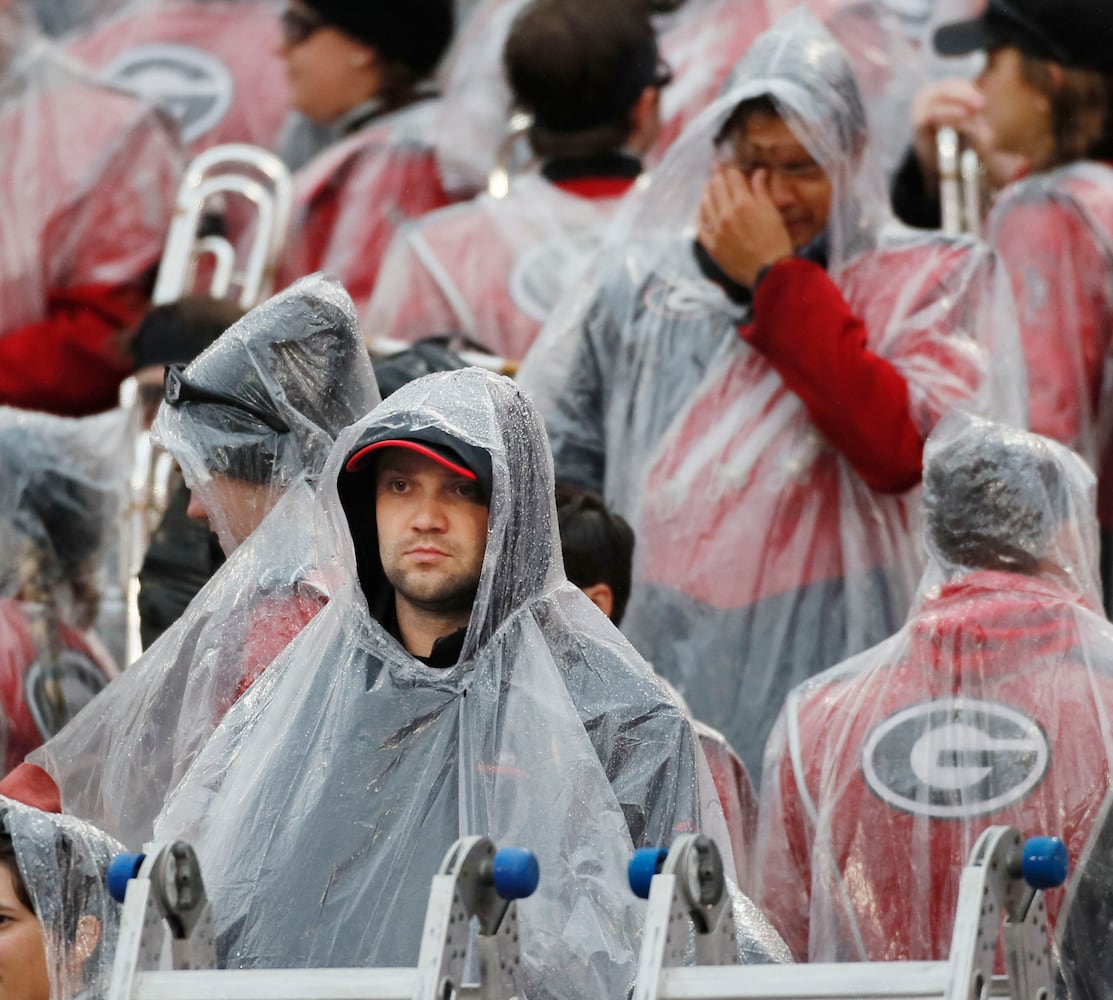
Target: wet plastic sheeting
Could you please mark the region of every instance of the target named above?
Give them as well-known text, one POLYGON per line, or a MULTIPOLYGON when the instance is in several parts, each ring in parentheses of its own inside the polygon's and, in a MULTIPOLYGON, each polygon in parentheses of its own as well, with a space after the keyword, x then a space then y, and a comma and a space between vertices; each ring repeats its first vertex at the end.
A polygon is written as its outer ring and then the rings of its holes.
POLYGON ((110 286, 138 280, 159 261, 182 163, 176 137, 169 122, 147 104, 95 82, 91 74, 68 58, 11 10, 0 11, 0 145, 5 151, 0 172, 0 215, 5 220, 0 235, 0 335, 46 318, 49 298, 88 286, 110 286))
POLYGON ((379 395, 349 298, 334 280, 314 276, 251 311, 185 370, 190 382, 228 393, 285 422, 291 431, 282 434, 227 404, 184 401, 176 408, 163 403, 156 427, 234 553, 176 623, 93 704, 32 758, 59 786, 64 810, 94 822, 136 849, 150 837, 153 819, 225 713, 327 601, 326 581, 312 537, 312 487, 337 433, 375 405, 379 395), (239 548, 229 532, 231 513, 222 507, 221 470, 238 475, 256 473, 266 520, 239 548))
POLYGON ((918 491, 878 493, 822 435, 776 369, 737 333, 751 311, 704 276, 693 249, 698 203, 714 157, 714 139, 741 99, 766 94, 832 182, 831 211, 821 247, 829 274, 848 305, 866 324, 869 350, 888 361, 907 382, 911 418, 924 436, 947 409, 960 404, 1023 419, 1022 386, 1010 296, 990 254, 971 241, 909 231, 891 221, 883 181, 866 143, 866 114, 845 55, 814 17, 799 11, 757 41, 737 73, 738 86, 699 117, 653 176, 647 192, 624 207, 592 272, 597 278, 566 296, 518 375, 544 411, 559 478, 600 490, 637 531, 633 593, 623 628, 649 660, 680 689, 696 716, 726 734, 757 783, 766 735, 788 690, 801 680, 884 637, 899 625, 922 571, 918 491))
MULTIPOLYGON (((414 964, 431 880, 447 849, 460 835, 487 834, 499 844, 530 847, 540 859, 541 888, 519 911, 531 997, 622 996, 634 976, 642 910, 626 884, 625 867, 634 846, 670 842, 677 833, 701 827, 727 845, 720 805, 690 724, 662 685, 594 605, 564 578, 556 526, 551 465, 539 415, 511 381, 474 369, 428 376, 402 388, 339 438, 321 479, 317 545, 330 556, 324 577, 333 599, 226 716, 155 824, 156 837, 184 836, 198 847, 220 922, 222 961, 234 967, 414 964), (367 586, 375 603, 393 600, 366 527, 374 504, 367 478, 345 474, 343 505, 337 480, 348 457, 366 444, 434 428, 490 457, 493 486, 483 570, 457 664, 435 669, 411 657, 368 609, 367 586), (357 562, 354 527, 364 562, 357 562)), ((784 955, 763 919, 740 899, 742 947, 750 961, 784 955)), ((254 542, 283 544, 265 525, 254 542)))
POLYGON ((107 993, 118 935, 120 905, 109 896, 105 874, 109 862, 123 847, 95 827, 70 817, 47 814, 0 797, 0 814, 5 832, 11 837, 20 874, 35 913, 41 923, 51 1000, 69 1000, 74 997, 99 998, 107 993), (83 962, 79 956, 91 944, 95 945, 83 962))
POLYGON ((560 298, 582 275, 601 241, 618 199, 587 199, 565 192, 536 175, 516 177, 506 198, 497 199, 485 194, 466 204, 447 208, 403 227, 392 242, 363 322, 370 339, 388 337, 408 342, 453 333, 497 356, 514 360, 523 358, 560 298))
MULTIPOLYGON (((992 825, 1016 826, 1024 835, 1062 836, 1072 857, 1068 892, 1047 892, 1048 914, 1060 923, 1080 870, 1109 898, 1108 867, 1086 861, 1113 759, 1113 628, 1101 613, 1093 477, 1078 456, 1046 438, 954 414, 938 425, 925 449, 925 538, 930 560, 915 605, 897 634, 793 690, 768 747, 754 872, 762 903, 800 959, 831 961, 944 959, 948 954, 962 866, 982 831, 992 825)), ((1080 911, 1082 936, 1067 966, 1068 975, 1089 981, 1106 948, 1088 946, 1087 912, 1080 911)))
POLYGON ((236 323, 183 371, 183 385, 173 404, 162 404, 153 428, 154 439, 175 457, 191 490, 199 495, 226 552, 244 540, 238 514, 245 486, 256 487, 249 502, 254 509, 266 513, 289 486, 301 477, 315 478, 338 431, 372 409, 380 398, 352 302, 338 280, 314 274, 261 304, 236 323), (227 397, 227 402, 196 397, 197 390, 227 397))
POLYGON ((1 764, 6 772, 21 762, 25 755, 59 730, 115 676, 116 667, 92 629, 115 581, 112 572, 118 522, 128 470, 124 461, 128 429, 121 413, 77 420, 0 407, 0 730, 4 736, 1 764))

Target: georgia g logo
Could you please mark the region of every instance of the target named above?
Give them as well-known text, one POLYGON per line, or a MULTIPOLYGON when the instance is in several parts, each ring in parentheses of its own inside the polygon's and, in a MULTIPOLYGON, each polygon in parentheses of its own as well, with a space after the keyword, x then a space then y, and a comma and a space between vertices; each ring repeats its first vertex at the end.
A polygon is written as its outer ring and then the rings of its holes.
POLYGON ((233 101, 235 86, 231 73, 221 61, 211 54, 190 46, 166 43, 141 45, 123 52, 104 71, 103 75, 110 83, 135 91, 153 103, 165 108, 179 123, 183 140, 189 144, 204 135, 223 120, 233 101))
POLYGON ((1020 711, 999 703, 955 697, 917 704, 897 712, 874 728, 863 745, 861 765, 866 784, 880 798, 900 811, 942 819, 964 819, 988 814, 1024 797, 1045 775, 1050 759, 1050 748, 1041 727, 1020 711))

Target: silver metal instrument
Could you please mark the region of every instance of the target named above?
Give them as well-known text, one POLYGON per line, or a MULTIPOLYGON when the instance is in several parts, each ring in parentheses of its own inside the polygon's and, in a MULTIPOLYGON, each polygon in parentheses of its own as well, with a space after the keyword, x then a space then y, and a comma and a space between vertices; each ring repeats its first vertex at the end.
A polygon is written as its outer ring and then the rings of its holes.
MULTIPOLYGON (((293 202, 292 177, 281 159, 267 150, 247 144, 225 144, 205 150, 189 164, 181 181, 152 299, 154 305, 172 302, 190 293, 204 294, 237 302, 244 310, 252 308, 271 294, 278 260, 286 240, 293 202), (207 231, 214 218, 226 223, 217 231, 207 231)), ((121 386, 118 405, 131 415, 133 454, 121 533, 118 564, 118 596, 124 606, 124 667, 133 662, 142 653, 138 606, 139 572, 151 535, 167 506, 172 458, 153 447, 142 416, 136 379, 127 379, 121 386)))
POLYGON ((942 214, 942 227, 944 232, 956 234, 965 233, 975 235, 980 234, 982 222, 982 167, 975 151, 962 146, 957 130, 946 126, 936 132, 937 159, 940 179, 940 199, 942 214))

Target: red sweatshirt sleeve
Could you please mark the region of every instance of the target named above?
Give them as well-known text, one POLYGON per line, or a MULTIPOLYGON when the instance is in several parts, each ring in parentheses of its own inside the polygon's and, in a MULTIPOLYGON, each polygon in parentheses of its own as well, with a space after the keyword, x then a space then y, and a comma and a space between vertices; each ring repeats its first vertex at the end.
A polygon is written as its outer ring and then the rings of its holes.
POLYGON ((814 424, 831 444, 841 452, 871 488, 883 492, 901 492, 914 486, 921 477, 923 439, 912 417, 906 380, 892 364, 867 349, 866 326, 850 309, 837 287, 819 265, 794 257, 777 263, 765 274, 756 291, 752 323, 741 328, 740 335, 768 359, 790 389, 803 401, 814 424))
POLYGON ((48 773, 36 765, 25 762, 18 765, 0 781, 0 794, 29 806, 51 813, 62 813, 59 789, 48 773))
POLYGON ((135 286, 92 285, 52 294, 45 319, 14 330, 0 332, 0 404, 42 410, 65 415, 84 415, 110 408, 116 403, 119 384, 132 368, 121 343, 122 331, 142 317, 147 299, 135 286))

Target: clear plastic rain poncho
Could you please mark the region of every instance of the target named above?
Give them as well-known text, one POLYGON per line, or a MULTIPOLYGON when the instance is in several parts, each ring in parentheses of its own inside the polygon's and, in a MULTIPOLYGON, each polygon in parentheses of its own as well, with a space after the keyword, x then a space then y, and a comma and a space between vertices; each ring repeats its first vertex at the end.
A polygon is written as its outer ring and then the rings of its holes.
POLYGON ((78 718, 30 759, 49 774, 59 789, 63 811, 88 819, 137 850, 150 837, 153 819, 225 713, 327 601, 328 589, 312 545, 312 488, 335 435, 378 403, 377 389, 349 299, 334 280, 312 277, 256 308, 185 371, 192 384, 226 388, 288 423, 292 431, 282 435, 230 406, 183 400, 178 408, 163 405, 157 426, 217 525, 227 521, 211 503, 221 492, 207 476, 218 468, 258 470, 266 501, 265 520, 196 597, 181 618, 78 718))
POLYGON ((119 382, 130 370, 120 343, 122 331, 143 313, 146 282, 159 259, 171 215, 181 162, 177 138, 170 121, 149 105, 100 84, 46 41, 16 10, 6 6, 0 9, 0 204, 0 402, 79 415, 114 405, 119 382))
POLYGON ((1013 184, 1003 192, 987 220, 986 235, 1012 279, 1028 373, 1031 429, 1072 446, 1099 472, 1099 517, 1104 529, 1113 526, 1113 364, 1109 350, 1113 316, 1113 288, 1109 285, 1113 266, 1113 169, 1097 162, 1081 162, 1013 184))
POLYGON ((67 41, 68 53, 92 68, 106 83, 135 92, 166 111, 176 120, 191 157, 219 143, 236 142, 274 148, 288 110, 288 89, 285 65, 281 55, 280 1, 276 0, 133 0, 67 41))
MULTIPOLYGON (((502 49, 514 18, 527 0, 487 0, 457 39, 446 67, 445 95, 437 125, 437 157, 449 191, 484 190, 495 167, 513 170, 523 167, 522 149, 506 143, 513 99, 502 71, 502 49)), ((755 40, 781 14, 797 5, 787 0, 687 0, 677 5, 661 4, 662 12, 655 16, 662 58, 672 68, 673 80, 661 93, 662 131, 648 162, 657 164, 680 134, 720 93, 733 68, 755 40)), ((900 114, 907 111, 918 76, 908 75, 915 61, 897 23, 876 0, 816 0, 810 5, 849 49, 857 72, 862 76, 871 125, 884 129, 886 168, 902 150, 910 129, 900 114)))
POLYGON ((128 469, 119 456, 126 455, 127 426, 121 414, 74 420, 0 407, 0 743, 0 763, 5 773, 21 762, 28 752, 56 733, 116 675, 115 665, 91 629, 97 618, 101 596, 108 582, 105 575, 128 469))
MULTIPOLYGON (((636 845, 671 842, 676 833, 701 828, 727 845, 720 805, 687 717, 609 621, 562 574, 550 461, 540 416, 510 380, 476 369, 430 375, 404 386, 339 439, 321 479, 318 547, 332 555, 332 600, 227 716, 170 800, 154 831, 159 838, 184 837, 197 847, 218 919, 223 963, 232 967, 414 965, 431 881, 448 847, 460 836, 486 833, 498 844, 530 847, 540 858, 541 889, 519 907, 530 997, 621 997, 634 976, 641 910, 625 883, 625 867, 636 845), (368 609, 367 587, 376 604, 394 605, 376 553, 374 471, 341 475, 350 456, 370 444, 419 434, 489 457, 492 486, 486 548, 478 590, 456 665, 437 668, 414 659, 368 609)), ((740 936, 747 958, 755 962, 784 954, 755 908, 740 899, 740 936)))
POLYGON ((402 228, 391 244, 363 322, 371 340, 384 337, 410 342, 434 336, 453 335, 459 346, 474 345, 494 355, 517 361, 523 358, 562 295, 579 279, 600 244, 619 200, 584 198, 534 174, 515 177, 505 199, 483 194, 468 203, 441 210, 402 228))
MULTIPOLYGON (((108 893, 106 873, 108 864, 123 847, 97 828, 74 818, 48 814, 0 797, 0 859, 7 865, 11 864, 9 851, 14 851, 14 860, 32 910, 41 925, 51 1000, 73 1000, 105 996, 109 984, 118 935, 120 906, 108 893)), ((14 971, 11 955, 6 957, 5 973, 14 971)), ((12 987, 28 985, 17 980, 8 987, 16 996, 20 993, 12 987)))
POLYGON ((339 430, 367 413, 380 399, 351 299, 339 282, 329 276, 312 275, 256 307, 228 330, 183 371, 172 368, 167 377, 166 404, 161 407, 153 427, 154 439, 175 457, 192 492, 199 497, 227 554, 240 544, 294 481, 307 477, 315 479, 339 430))
MULTIPOLYGON (((1024 836, 1048 834, 1064 838, 1074 869, 1095 827, 1113 763, 1113 628, 1100 611, 1093 476, 1078 456, 1055 442, 1017 429, 955 414, 939 424, 925 448, 924 497, 929 568, 915 607, 898 634, 793 690, 768 746, 755 869, 762 901, 799 958, 815 961, 940 960, 949 952, 961 871, 982 831, 992 825, 1016 826, 1024 836)), ((1050 891, 1047 911, 1054 925, 1065 895, 1050 891)), ((1082 951, 1072 959, 1079 973, 1101 956, 1082 951)))
POLYGON ((811 15, 801 11, 785 18, 755 44, 738 73, 738 86, 697 120, 654 174, 650 188, 624 211, 595 269, 600 280, 567 297, 518 374, 545 412, 558 478, 601 491, 637 532, 633 592, 623 629, 657 669, 676 684, 697 717, 725 733, 757 783, 765 740, 787 691, 798 682, 887 635, 898 626, 919 579, 922 560, 917 533, 919 444, 939 417, 954 405, 981 406, 1021 419, 1014 328, 1007 284, 997 278, 990 255, 973 242, 903 229, 889 219, 881 177, 871 166, 863 109, 846 55, 811 15), (764 313, 751 310, 749 291, 711 278, 717 267, 694 243, 697 207, 721 129, 740 101, 771 94, 774 105, 832 182, 826 232, 765 278, 760 293, 774 296, 764 313), (880 399, 888 378, 905 432, 903 446, 871 410, 848 402, 880 399), (862 382, 843 381, 862 342, 860 362, 871 374, 862 382), (904 472, 897 472, 894 454, 910 447, 904 472), (744 338, 769 333, 760 351, 744 338), (770 285, 776 271, 794 278, 770 285))
POLYGON ((439 101, 424 92, 420 100, 395 112, 381 114, 321 151, 297 171, 294 181, 294 203, 289 239, 279 267, 277 281, 280 287, 311 272, 324 271, 339 278, 355 300, 363 304, 370 296, 390 240, 402 223, 448 204, 433 148, 439 101))

